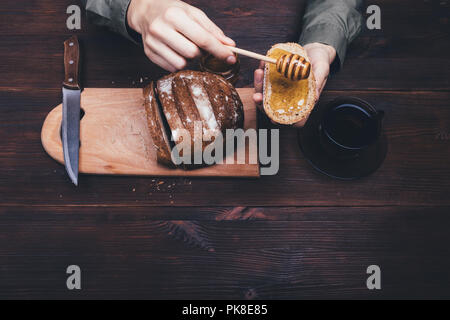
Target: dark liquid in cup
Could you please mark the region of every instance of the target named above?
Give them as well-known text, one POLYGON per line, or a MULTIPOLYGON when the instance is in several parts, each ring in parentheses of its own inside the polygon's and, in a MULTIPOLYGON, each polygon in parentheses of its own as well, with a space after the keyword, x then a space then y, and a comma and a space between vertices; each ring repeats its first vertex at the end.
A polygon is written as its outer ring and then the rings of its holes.
POLYGON ((324 123, 324 128, 330 138, 342 146, 349 148, 361 148, 370 144, 376 139, 378 128, 378 123, 375 115, 370 113, 361 107, 351 104, 344 104, 333 108, 326 116, 324 123))

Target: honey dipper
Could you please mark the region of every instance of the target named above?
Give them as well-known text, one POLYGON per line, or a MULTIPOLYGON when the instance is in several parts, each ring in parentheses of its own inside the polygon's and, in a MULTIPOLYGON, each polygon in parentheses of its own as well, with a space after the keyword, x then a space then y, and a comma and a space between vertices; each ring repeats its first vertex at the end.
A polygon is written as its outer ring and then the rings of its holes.
POLYGON ((287 78, 293 81, 297 81, 308 78, 310 74, 311 70, 311 64, 303 57, 297 54, 286 54, 280 57, 278 60, 262 55, 249 51, 230 46, 226 46, 235 53, 270 63, 275 64, 278 72, 285 76, 287 78))

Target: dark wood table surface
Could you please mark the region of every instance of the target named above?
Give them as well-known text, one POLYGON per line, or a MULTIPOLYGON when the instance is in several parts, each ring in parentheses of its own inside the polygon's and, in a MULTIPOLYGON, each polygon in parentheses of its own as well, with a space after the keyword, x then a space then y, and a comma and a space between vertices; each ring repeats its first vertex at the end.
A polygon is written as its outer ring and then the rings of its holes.
MULTIPOLYGON (((0 8, 0 298, 233 298, 237 299, 356 298, 450 298, 450 66, 449 1, 374 0, 382 9, 382 30, 366 31, 349 49, 345 69, 331 79, 321 99, 321 104, 343 95, 359 96, 386 112, 385 130, 389 138, 389 152, 383 167, 372 176, 355 182, 334 181, 313 171, 299 151, 295 130, 283 128, 281 132, 281 168, 278 175, 257 180, 239 179, 206 179, 81 176, 81 185, 77 188, 70 183, 64 168, 45 154, 40 142, 40 131, 46 114, 61 101, 63 41, 72 34, 66 27, 66 8, 75 1, 34 0, 22 1, 2 0, 0 8), (66 267, 78 264, 82 270, 82 291, 68 291, 66 287, 66 267), (371 291, 366 288, 366 268, 373 264, 381 266, 383 290, 371 291)), ((274 43, 296 40, 299 36, 304 8, 301 0, 270 0, 197 0, 191 2, 204 10, 242 47, 263 53, 274 43)), ((116 35, 92 26, 83 19, 83 29, 78 33, 84 48, 83 82, 86 87, 139 87, 164 73, 148 61, 140 48, 116 35)), ((240 87, 250 87, 257 62, 243 57, 240 87)), ((271 127, 261 114, 260 126, 271 127)))

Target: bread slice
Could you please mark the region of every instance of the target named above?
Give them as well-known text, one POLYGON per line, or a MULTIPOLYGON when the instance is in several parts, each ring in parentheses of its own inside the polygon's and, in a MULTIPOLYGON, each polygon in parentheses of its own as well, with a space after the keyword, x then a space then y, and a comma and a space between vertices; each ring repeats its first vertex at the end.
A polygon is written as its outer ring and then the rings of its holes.
POLYGON ((194 135, 194 124, 198 121, 202 121, 199 113, 191 94, 189 87, 186 82, 189 80, 178 77, 174 77, 173 82, 173 96, 175 100, 175 106, 180 118, 183 123, 184 127, 189 131, 192 138, 194 135))
MULTIPOLYGON (((306 122, 315 105, 317 99, 315 78, 313 72, 311 71, 309 78, 301 81, 292 81, 279 74, 274 64, 266 63, 264 82, 264 109, 269 118, 275 122, 281 124, 289 125, 301 122, 306 122)), ((277 59, 287 52, 297 54, 304 57, 309 63, 310 61, 305 50, 298 43, 284 43, 275 45, 269 50, 267 55, 277 59)))
POLYGON ((161 105, 161 109, 164 114, 170 128, 171 135, 170 136, 176 144, 179 144, 182 140, 179 134, 179 129, 185 129, 183 122, 178 112, 177 107, 173 93, 173 80, 175 76, 173 73, 157 81, 157 93, 161 105))
POLYGON ((165 127, 163 116, 160 110, 155 92, 155 87, 153 82, 144 89, 144 106, 146 111, 147 119, 148 126, 154 143, 154 147, 157 153, 157 161, 162 164, 168 166, 173 166, 171 155, 171 149, 168 134, 165 127))
POLYGON ((224 129, 233 128, 243 128, 244 122, 243 104, 240 98, 238 93, 232 84, 223 78, 217 75, 213 75, 218 79, 218 85, 216 89, 219 91, 217 95, 224 97, 225 103, 225 118, 228 122, 224 129))

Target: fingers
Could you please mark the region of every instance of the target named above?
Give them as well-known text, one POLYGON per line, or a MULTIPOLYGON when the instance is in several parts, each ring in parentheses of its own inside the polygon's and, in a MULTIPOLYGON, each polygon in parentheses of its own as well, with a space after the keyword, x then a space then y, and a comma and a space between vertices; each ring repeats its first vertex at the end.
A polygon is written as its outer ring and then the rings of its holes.
POLYGON ((234 56, 230 56, 226 59, 226 63, 230 65, 233 65, 237 63, 237 59, 236 56, 232 55, 234 56))
POLYGON ((254 81, 255 93, 253 97, 253 99, 258 108, 262 111, 263 111, 262 102, 263 104, 263 89, 264 75, 264 71, 260 69, 256 69, 254 73, 254 81))
POLYGON ((166 44, 155 38, 150 38, 152 39, 147 39, 145 45, 150 51, 158 56, 163 60, 164 60, 173 67, 176 69, 174 71, 184 69, 187 63, 186 59, 181 56, 168 46, 166 44))
POLYGON ((260 69, 256 69, 254 73, 254 80, 255 92, 258 93, 262 93, 263 91, 264 72, 264 71, 260 69))
POLYGON ((218 40, 227 45, 232 46, 236 46, 235 42, 231 38, 227 37, 224 33, 215 23, 210 20, 204 12, 198 9, 193 7, 190 11, 190 13, 194 19, 195 20, 206 30, 207 30, 213 34, 218 40))
POLYGON ((257 104, 261 104, 263 101, 263 94, 261 93, 255 93, 253 96, 254 102, 257 104))
POLYGON ((203 27, 196 21, 192 19, 183 11, 179 11, 177 16, 175 15, 166 17, 179 33, 183 34, 187 38, 194 43, 199 47, 207 51, 215 56, 220 59, 225 60, 230 56, 234 56, 233 52, 229 49, 212 34, 203 27))
POLYGON ((146 47, 147 48, 144 48, 145 53, 149 59, 159 66, 160 67, 170 72, 175 72, 178 70, 166 60, 161 57, 150 49, 146 47))
POLYGON ((226 61, 230 64, 236 63, 236 58, 233 52, 225 45, 235 46, 235 42, 224 34, 222 30, 216 25, 200 10, 181 2, 174 3, 157 2, 151 11, 147 8, 145 14, 141 15, 143 22, 139 25, 143 25, 141 32, 144 44, 145 51, 148 57, 154 62, 165 69, 172 72, 183 69, 187 64, 186 59, 192 59, 201 56, 201 49, 205 50, 218 58, 226 61))
POLYGON ((259 66, 259 70, 260 69, 264 70, 265 68, 265 62, 263 61, 261 61, 259 66))
POLYGON ((166 34, 163 42, 164 42, 172 49, 182 56, 189 59, 193 59, 201 56, 201 51, 196 45, 179 33, 173 30, 174 29, 167 28, 166 34))
POLYGON ((263 102, 263 94, 261 93, 256 93, 253 95, 253 99, 255 103, 255 104, 260 111, 264 113, 263 102))

